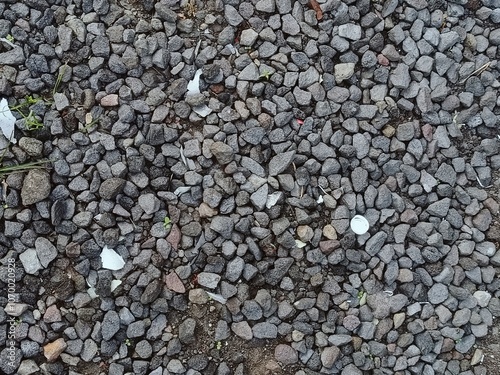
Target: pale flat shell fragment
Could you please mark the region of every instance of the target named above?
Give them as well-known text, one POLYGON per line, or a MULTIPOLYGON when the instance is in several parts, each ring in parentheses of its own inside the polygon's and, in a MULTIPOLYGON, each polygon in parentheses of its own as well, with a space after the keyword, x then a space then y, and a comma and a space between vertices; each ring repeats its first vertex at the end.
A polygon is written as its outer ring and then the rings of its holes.
POLYGON ((200 87, 200 77, 202 73, 202 69, 198 69, 195 74, 194 78, 190 81, 188 82, 187 89, 187 96, 197 94, 201 93, 200 92, 199 85, 200 87))
POLYGON ((0 130, 3 134, 7 140, 11 141, 12 143, 16 143, 16 139, 14 137, 14 128, 16 120, 11 111, 9 107, 6 99, 5 98, 0 101, 0 130))
POLYGON ((112 270, 118 270, 122 269, 125 264, 125 262, 121 256, 112 249, 110 249, 106 246, 105 245, 100 255, 101 257, 103 269, 104 268, 112 270))
POLYGON ((116 280, 116 279, 111 281, 110 290, 112 293, 120 284, 121 286, 122 282, 121 280, 116 280))
POLYGON ((207 105, 203 104, 201 105, 200 105, 193 107, 193 111, 197 114, 202 117, 205 117, 211 114, 212 112, 212 111, 207 105))

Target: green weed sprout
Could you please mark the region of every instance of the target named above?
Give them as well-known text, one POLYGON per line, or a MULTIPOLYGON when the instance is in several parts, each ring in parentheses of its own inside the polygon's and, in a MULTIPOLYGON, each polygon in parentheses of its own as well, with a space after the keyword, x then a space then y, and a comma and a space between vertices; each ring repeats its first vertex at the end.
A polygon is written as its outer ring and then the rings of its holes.
POLYGON ((273 73, 269 71, 265 70, 260 74, 260 77, 258 78, 266 78, 264 79, 269 80, 271 76, 273 73))
POLYGON ((165 229, 169 229, 171 226, 171 219, 167 216, 165 216, 164 220, 163 225, 165 229))
POLYGON ((36 103, 40 102, 44 100, 40 98, 35 98, 31 95, 27 95, 24 101, 19 104, 15 106, 10 107, 10 111, 15 111, 21 115, 24 119, 27 130, 35 130, 43 128, 43 124, 37 117, 32 110, 27 111, 31 105, 38 104, 36 103))
POLYGON ((59 70, 58 76, 57 76, 55 84, 52 91, 52 95, 53 95, 58 92, 59 89, 64 75, 68 66, 67 61, 59 70))

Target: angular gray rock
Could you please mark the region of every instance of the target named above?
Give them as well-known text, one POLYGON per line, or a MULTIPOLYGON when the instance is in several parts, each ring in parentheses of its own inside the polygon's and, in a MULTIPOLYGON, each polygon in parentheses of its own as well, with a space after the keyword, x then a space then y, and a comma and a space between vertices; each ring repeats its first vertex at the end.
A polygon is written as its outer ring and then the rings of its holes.
POLYGON ((288 151, 274 156, 269 163, 269 176, 276 176, 282 173, 289 167, 292 162, 296 152, 293 149, 292 151, 288 151))
POLYGON ((21 191, 21 197, 23 205, 27 206, 34 204, 43 200, 49 197, 51 190, 51 186, 50 177, 49 173, 44 170, 40 169, 34 169, 30 170, 24 179, 21 191))

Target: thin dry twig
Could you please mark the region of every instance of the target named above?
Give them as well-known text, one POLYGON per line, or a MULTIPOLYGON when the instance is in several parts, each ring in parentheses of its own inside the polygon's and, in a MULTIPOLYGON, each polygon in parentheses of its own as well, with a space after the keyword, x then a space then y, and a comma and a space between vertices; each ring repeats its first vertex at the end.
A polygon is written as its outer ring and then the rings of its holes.
POLYGON ((460 84, 462 84, 466 82, 470 77, 474 75, 478 75, 485 71, 487 69, 488 69, 491 64, 491 62, 487 62, 467 76, 465 79, 460 82, 460 84))

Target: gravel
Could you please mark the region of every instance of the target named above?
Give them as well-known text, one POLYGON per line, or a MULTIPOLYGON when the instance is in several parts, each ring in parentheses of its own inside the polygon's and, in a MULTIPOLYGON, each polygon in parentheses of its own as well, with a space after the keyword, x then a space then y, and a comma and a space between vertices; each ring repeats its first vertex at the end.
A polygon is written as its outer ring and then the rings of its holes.
POLYGON ((66 5, 56 1, 35 0, 0 3, 0 59, 3 65, 0 92, 8 101, 16 118, 14 144, 0 135, 1 167, 48 159, 50 167, 6 175, 1 190, 3 229, 0 242, 1 329, 17 328, 13 345, 0 337, 0 373, 13 374, 109 372, 119 374, 236 374, 269 372, 294 375, 387 373, 462 374, 496 373, 478 360, 477 348, 500 316, 498 198, 498 61, 500 12, 495 2, 427 2, 423 0, 371 2, 272 0, 180 3, 168 0, 129 4, 95 0, 66 5), (124 267, 105 267, 100 255, 105 245, 124 260, 124 267), (366 216, 370 230, 358 236, 349 227, 354 215, 366 216), (11 263, 15 262, 15 293, 8 292, 11 263), (28 130, 33 115, 44 125, 40 130, 28 130), (11 346, 14 366, 7 364, 11 346))

